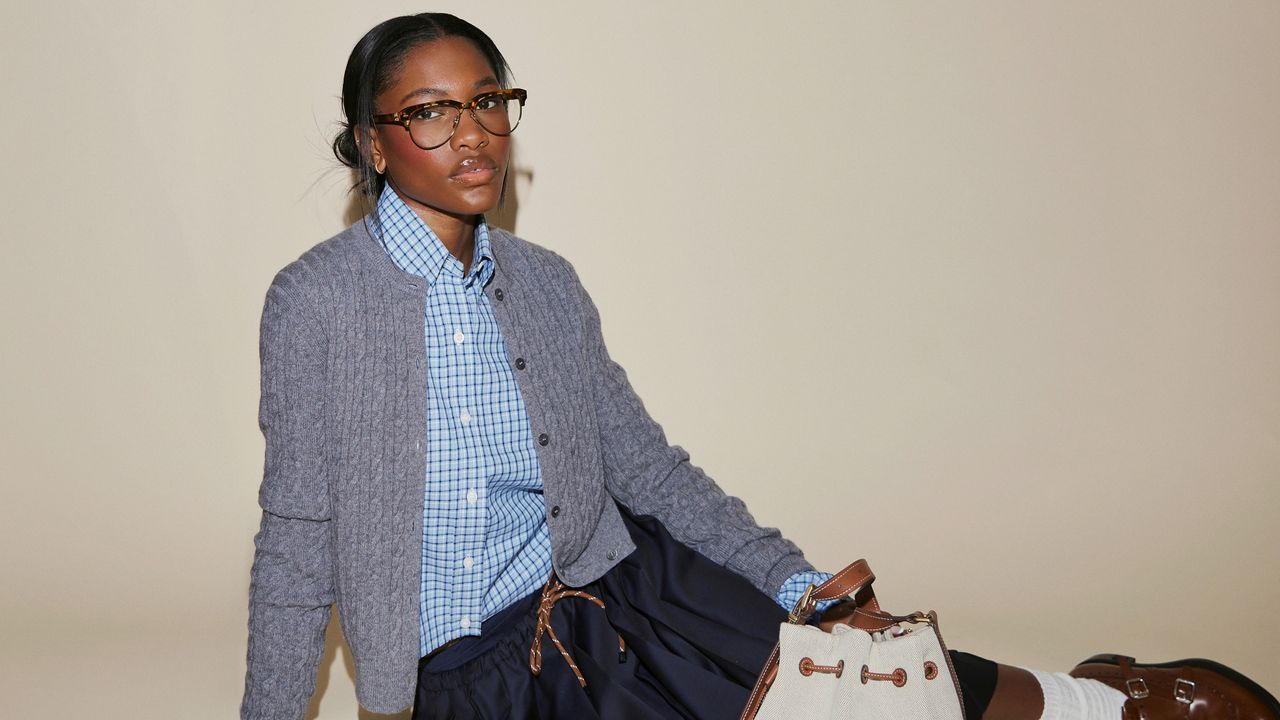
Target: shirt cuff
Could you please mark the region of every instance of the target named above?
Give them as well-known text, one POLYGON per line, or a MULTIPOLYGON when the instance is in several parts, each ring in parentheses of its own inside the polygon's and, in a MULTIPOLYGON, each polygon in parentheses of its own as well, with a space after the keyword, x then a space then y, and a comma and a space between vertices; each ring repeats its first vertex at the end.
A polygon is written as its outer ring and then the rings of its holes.
MULTIPOLYGON (((810 584, 819 585, 831 578, 832 574, 814 570, 797 572, 786 580, 777 593, 776 600, 781 607, 788 611, 792 611, 810 584)), ((837 601, 829 600, 817 603, 814 619, 818 617, 827 609, 837 601)))

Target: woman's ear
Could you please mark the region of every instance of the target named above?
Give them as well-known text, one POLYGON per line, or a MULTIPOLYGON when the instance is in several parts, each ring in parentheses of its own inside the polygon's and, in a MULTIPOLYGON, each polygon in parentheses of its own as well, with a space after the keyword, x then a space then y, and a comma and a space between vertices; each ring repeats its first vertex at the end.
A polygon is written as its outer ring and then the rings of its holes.
POLYGON ((369 127, 360 132, 355 133, 356 141, 361 153, 367 156, 378 174, 383 174, 386 169, 386 159, 381 149, 379 137, 375 128, 369 127))

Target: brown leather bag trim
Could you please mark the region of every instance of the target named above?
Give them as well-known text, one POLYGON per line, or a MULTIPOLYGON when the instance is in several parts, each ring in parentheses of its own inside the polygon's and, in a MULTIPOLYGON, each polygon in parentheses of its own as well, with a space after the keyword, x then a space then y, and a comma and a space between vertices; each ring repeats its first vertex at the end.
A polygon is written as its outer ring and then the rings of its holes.
MULTIPOLYGON (((938 626, 936 614, 931 611, 926 615, 917 612, 907 616, 895 616, 882 611, 871 587, 876 577, 865 559, 859 559, 814 589, 810 596, 810 601, 826 601, 851 596, 855 607, 850 615, 852 620, 842 616, 839 622, 867 632, 882 632, 902 622, 926 622, 932 625, 936 634, 961 707, 961 717, 965 717, 963 695, 954 667, 938 626)), ((778 675, 780 647, 776 643, 755 685, 741 716, 741 720, 755 720, 766 694, 778 675)), ((797 612, 802 609, 797 607, 792 617, 798 616, 797 624, 804 624, 809 614, 797 612)))
POLYGON ((766 663, 764 669, 754 686, 751 694, 740 720, 754 720, 761 706, 766 693, 776 678, 779 668, 779 647, 776 643, 766 663))

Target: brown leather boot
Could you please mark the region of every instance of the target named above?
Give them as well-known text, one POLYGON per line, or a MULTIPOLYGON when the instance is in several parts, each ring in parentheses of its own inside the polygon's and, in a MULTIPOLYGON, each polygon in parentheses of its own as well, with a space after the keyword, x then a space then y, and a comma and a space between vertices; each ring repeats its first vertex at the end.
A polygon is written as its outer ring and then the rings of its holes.
POLYGON ((1115 688, 1130 697, 1124 706, 1124 720, 1280 720, 1280 701, 1246 676, 1218 663, 1202 659, 1188 659, 1156 664, 1136 663, 1132 657, 1112 654, 1094 655, 1080 664, 1070 673, 1073 677, 1095 679, 1115 688))

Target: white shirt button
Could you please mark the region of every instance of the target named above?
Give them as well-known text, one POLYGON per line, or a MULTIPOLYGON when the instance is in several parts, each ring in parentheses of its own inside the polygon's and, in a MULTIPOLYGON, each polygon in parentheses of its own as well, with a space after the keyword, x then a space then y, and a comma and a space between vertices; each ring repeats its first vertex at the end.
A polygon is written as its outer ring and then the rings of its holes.
POLYGON ((466 496, 468 504, 475 504, 478 499, 478 493, 473 489, 468 491, 466 496))
POLYGON ((473 567, 474 561, 472 557, 468 556, 463 559, 463 564, 466 569, 470 569, 473 567))
POLYGON ((464 629, 470 628, 470 621, 468 617, 463 617, 460 621, 460 626, 464 629))
POLYGON ((461 412, 459 418, 464 425, 469 423, 472 417, 468 410, 463 409, 461 412))
POLYGON ((457 329, 453 336, 454 343, 460 345, 465 341, 465 336, 461 330, 457 329))

